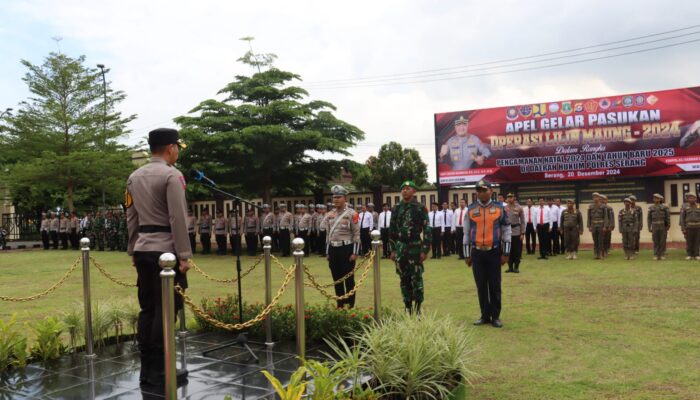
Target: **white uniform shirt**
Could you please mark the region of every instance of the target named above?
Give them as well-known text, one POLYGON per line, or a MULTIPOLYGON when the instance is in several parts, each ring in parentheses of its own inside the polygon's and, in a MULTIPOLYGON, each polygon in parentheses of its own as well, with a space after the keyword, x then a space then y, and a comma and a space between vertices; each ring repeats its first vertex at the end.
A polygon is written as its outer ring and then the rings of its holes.
POLYGON ((429 226, 433 228, 440 228, 440 232, 442 229, 444 223, 443 219, 444 219, 442 211, 430 211, 429 214, 429 226))
POLYGON ((383 229, 389 229, 391 221, 391 211, 384 211, 379 214, 378 223, 378 227, 380 230, 383 229))
POLYGON ((467 207, 463 207, 465 208, 458 208, 453 211, 453 219, 452 230, 455 231, 457 227, 462 227, 464 219, 467 215, 468 211, 467 207))
POLYGON ((540 224, 541 222, 546 225, 547 223, 551 225, 552 221, 552 216, 549 208, 546 204, 543 208, 538 207, 540 206, 533 207, 532 211, 532 215, 533 223, 535 226, 540 224), (542 214, 542 219, 541 217, 542 214))
POLYGON ((365 212, 360 212, 359 215, 359 220, 358 225, 361 229, 365 229, 369 228, 371 232, 374 228, 374 220, 373 215, 371 212, 367 211, 365 212))
POLYGON ((449 232, 454 231, 454 214, 452 210, 450 209, 446 209, 448 210, 442 210, 443 216, 443 227, 442 231, 445 232, 449 232))

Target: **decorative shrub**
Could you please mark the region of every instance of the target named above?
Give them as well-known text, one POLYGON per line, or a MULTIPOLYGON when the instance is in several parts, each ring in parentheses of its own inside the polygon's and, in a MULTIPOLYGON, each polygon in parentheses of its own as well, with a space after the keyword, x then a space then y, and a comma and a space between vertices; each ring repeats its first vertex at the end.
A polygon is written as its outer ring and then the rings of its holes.
POLYGON ((20 333, 15 330, 16 320, 16 314, 13 314, 8 322, 0 321, 0 372, 12 367, 17 367, 22 368, 26 366, 28 355, 26 337, 23 337, 20 333))
POLYGON ((423 314, 420 318, 413 317, 405 313, 396 313, 377 323, 365 326, 361 332, 352 333, 350 340, 355 346, 349 347, 344 340, 329 344, 339 360, 343 360, 357 366, 357 375, 371 377, 369 384, 382 399, 449 399, 451 392, 475 376, 470 367, 474 348, 471 335, 465 326, 456 322, 448 316, 438 316, 434 314, 423 314))
MULTIPOLYGON (((326 304, 307 305, 305 307, 305 314, 306 336, 308 341, 320 341, 327 337, 340 335, 345 337, 353 333, 359 332, 372 321, 373 310, 357 308, 353 309, 337 309, 334 305, 326 304)), ((296 319, 294 305, 288 304, 275 306, 268 317, 272 319, 273 340, 278 341, 291 339, 295 338, 296 319)), ((224 298, 202 299, 201 304, 202 309, 212 317, 226 323, 240 323, 237 296, 229 296, 224 298)), ((253 318, 264 310, 264 303, 243 304, 243 315, 245 321, 253 318)), ((264 322, 255 325, 248 330, 250 337, 265 340, 264 322)), ((201 317, 196 316, 198 325, 204 330, 218 330, 201 317)))
POLYGON ((52 316, 46 318, 31 325, 36 337, 35 342, 32 347, 32 355, 44 361, 57 359, 64 353, 65 349, 61 336, 65 329, 65 325, 57 318, 52 316))

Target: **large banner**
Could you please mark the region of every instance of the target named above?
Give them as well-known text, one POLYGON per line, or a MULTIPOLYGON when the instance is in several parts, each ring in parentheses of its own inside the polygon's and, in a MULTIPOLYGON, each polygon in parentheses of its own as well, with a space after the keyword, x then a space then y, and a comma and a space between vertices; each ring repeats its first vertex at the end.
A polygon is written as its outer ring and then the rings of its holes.
POLYGON ((498 183, 513 182, 585 180, 618 177, 660 176, 700 171, 700 87, 614 96, 435 114, 436 151, 439 185, 458 185, 477 181, 483 178, 498 183))

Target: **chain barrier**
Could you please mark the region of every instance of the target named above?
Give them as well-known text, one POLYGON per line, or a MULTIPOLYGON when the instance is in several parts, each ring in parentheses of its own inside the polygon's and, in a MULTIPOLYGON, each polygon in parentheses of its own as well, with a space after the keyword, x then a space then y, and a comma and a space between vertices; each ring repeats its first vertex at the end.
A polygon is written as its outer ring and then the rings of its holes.
POLYGON ((296 267, 292 266, 288 271, 282 285, 268 306, 264 309, 254 318, 243 323, 237 324, 228 324, 220 321, 208 315, 201 307, 197 306, 194 302, 184 291, 179 285, 175 285, 175 290, 183 299, 183 300, 195 314, 212 325, 218 328, 230 331, 239 331, 250 327, 264 320, 272 310, 274 306, 278 303, 279 299, 286 289, 294 275, 296 267))
POLYGON ((370 253, 366 260, 370 261, 365 265, 365 269, 352 290, 341 296, 332 295, 325 290, 323 286, 319 285, 316 281, 313 275, 309 270, 307 265, 304 265, 304 270, 312 286, 317 290, 323 295, 329 299, 338 301, 345 300, 349 298, 355 294, 358 289, 362 286, 367 277, 370 270, 371 261, 375 255, 374 253, 370 253))
POLYGON ((75 270, 82 260, 79 256, 69 269, 61 278, 58 282, 50 287, 44 291, 35 295, 30 296, 26 297, 20 297, 0 296, 0 301, 19 302, 23 302, 35 300, 45 296, 51 293, 61 286, 65 281, 75 270))
MULTIPOLYGON (((356 264, 354 268, 344 276, 328 284, 314 284, 306 283, 305 286, 313 288, 317 286, 323 288, 329 288, 341 283, 345 281, 355 274, 358 271, 363 268, 367 262, 371 264, 375 255, 374 251, 370 251, 366 257, 364 257, 362 261, 356 264)), ((286 268, 273 254, 271 257, 274 263, 280 267, 285 273, 288 272, 286 268)))
MULTIPOLYGON (((220 283, 233 283, 237 282, 238 278, 225 279, 215 278, 208 274, 200 268, 191 260, 190 263, 194 270, 196 271, 206 278, 206 279, 220 283)), ((252 272, 262 261, 264 259, 263 255, 256 260, 254 264, 241 274, 241 279, 242 279, 252 272)))
POLYGON ((104 267, 99 264, 93 257, 89 257, 95 267, 96 268, 107 278, 117 284, 126 287, 137 287, 137 284, 128 283, 120 280, 112 275, 104 269, 104 267))

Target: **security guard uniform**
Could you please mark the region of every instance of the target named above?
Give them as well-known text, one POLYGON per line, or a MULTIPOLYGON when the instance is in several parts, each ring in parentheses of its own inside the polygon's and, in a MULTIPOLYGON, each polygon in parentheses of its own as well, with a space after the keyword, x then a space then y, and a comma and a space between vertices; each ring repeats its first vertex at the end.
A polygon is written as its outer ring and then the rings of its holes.
MULTIPOLYGON (((325 244, 329 266, 334 281, 344 277, 355 268, 355 260, 351 260, 353 254, 356 258, 360 253, 360 232, 358 222, 358 214, 352 209, 347 207, 328 210, 323 223, 328 236, 325 244)), ((354 273, 345 280, 335 285, 336 296, 342 296, 354 289, 355 285, 354 273)), ((355 304, 355 296, 354 294, 347 299, 343 300, 337 300, 337 307, 342 308, 346 306, 353 308, 355 304)), ((344 187, 337 185, 330 189, 334 196, 345 196, 349 193, 344 187)))
MULTIPOLYGON (((174 167, 158 156, 152 155, 150 162, 132 173, 128 179, 125 200, 129 236, 128 253, 132 258, 137 271, 138 298, 141 309, 138 322, 137 335, 141 357, 141 380, 155 384, 153 380, 162 382, 164 372, 162 300, 159 258, 164 252, 174 253, 178 260, 189 260, 192 256, 187 230, 186 217, 185 182, 183 175, 174 167)), ((173 129, 157 129, 149 133, 149 145, 156 146, 175 144, 180 145, 177 131, 173 129)), ((175 274, 175 283, 183 288, 187 288, 187 280, 179 265, 174 268, 175 274)), ((175 293, 175 315, 183 305, 181 297, 175 293)))
POLYGON ((647 219, 649 231, 652 235, 654 250, 654 260, 665 259, 666 255, 666 249, 667 233, 670 228, 670 209, 664 203, 663 205, 664 197, 660 194, 657 193, 653 195, 654 199, 654 204, 649 207, 647 219))

